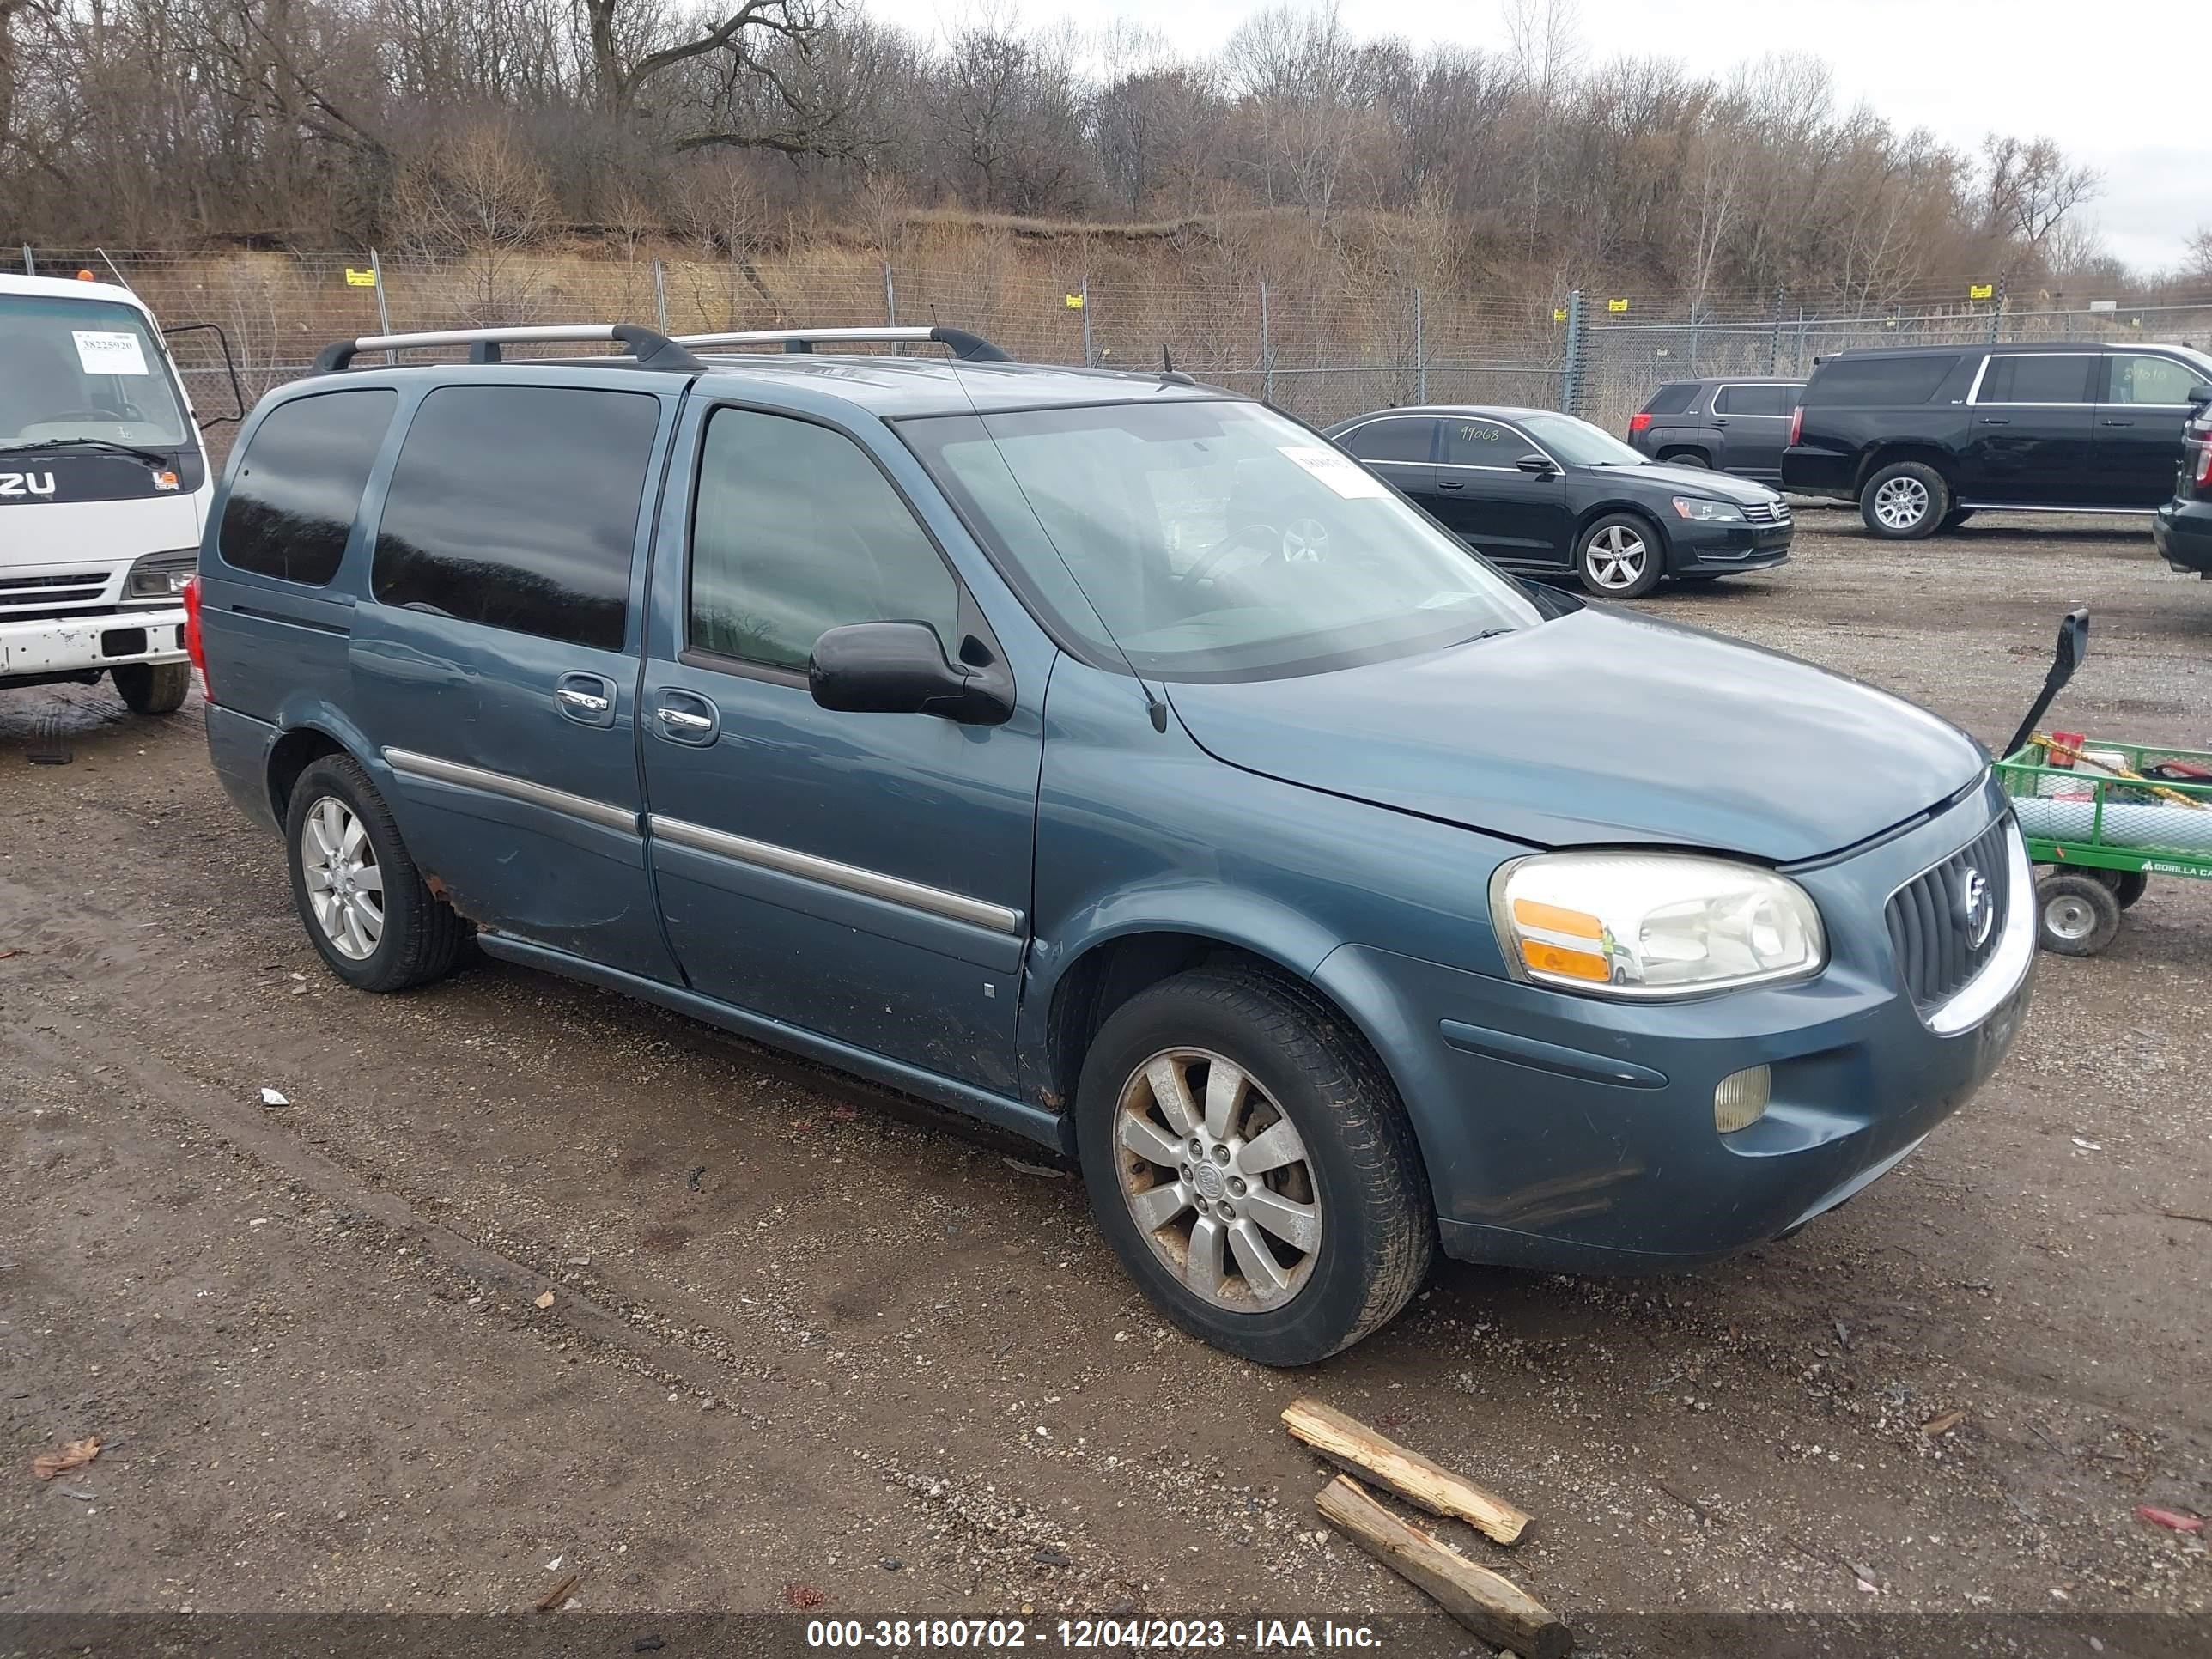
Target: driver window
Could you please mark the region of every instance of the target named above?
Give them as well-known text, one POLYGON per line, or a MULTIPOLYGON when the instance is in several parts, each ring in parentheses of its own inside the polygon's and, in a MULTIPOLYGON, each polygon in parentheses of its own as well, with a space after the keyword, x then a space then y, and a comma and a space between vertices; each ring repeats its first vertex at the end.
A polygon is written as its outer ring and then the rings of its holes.
POLYGON ((706 433, 692 535, 688 639, 696 650, 803 672, 821 634, 834 627, 871 621, 913 619, 932 626, 949 657, 957 647, 957 583, 902 499, 854 441, 828 428, 783 416, 726 408, 714 414, 706 433))
POLYGON ((1536 446, 1513 428, 1492 421, 1464 418, 1448 421, 1444 423, 1443 461, 1448 465, 1512 470, 1522 455, 1535 451, 1536 446))
POLYGON ((2106 400, 2111 404, 2180 407, 2186 404, 2191 390, 2202 384, 2200 377, 2179 361, 2161 356, 2115 354, 2109 357, 2110 389, 2106 400))
POLYGON ((1376 421, 1359 428, 1352 434, 1350 447, 1353 455, 1368 461, 1426 464, 1431 460, 1435 422, 1425 419, 1396 418, 1376 421))

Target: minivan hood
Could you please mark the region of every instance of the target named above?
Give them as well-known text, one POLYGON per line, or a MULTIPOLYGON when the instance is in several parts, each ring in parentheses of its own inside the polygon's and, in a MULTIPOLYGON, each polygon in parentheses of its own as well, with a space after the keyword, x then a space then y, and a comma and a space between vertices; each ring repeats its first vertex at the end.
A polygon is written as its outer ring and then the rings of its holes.
POLYGON ((1723 851, 1777 863, 1800 861, 1853 845, 1953 797, 1982 774, 1988 757, 1972 738, 1928 712, 1888 694, 1782 654, 1612 608, 1591 606, 1534 627, 1407 659, 1303 677, 1233 683, 1174 683, 1165 688, 1172 708, 1196 742, 1219 760, 1252 772, 1544 847, 1651 842, 1723 851))
POLYGON ((1607 472, 1615 472, 1656 485, 1684 489, 1691 493, 1744 505, 1778 499, 1775 492, 1765 485, 1708 468, 1687 467, 1665 463, 1655 463, 1643 466, 1601 469, 1607 472))

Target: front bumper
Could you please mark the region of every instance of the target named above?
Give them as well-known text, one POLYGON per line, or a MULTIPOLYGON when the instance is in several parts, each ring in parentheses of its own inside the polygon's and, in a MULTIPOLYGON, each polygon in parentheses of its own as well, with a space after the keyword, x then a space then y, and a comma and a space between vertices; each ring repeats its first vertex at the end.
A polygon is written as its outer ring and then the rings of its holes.
POLYGON ((1398 1031, 1376 1034, 1423 1145, 1445 1253, 1461 1259, 1558 1271, 1634 1272, 1687 1267, 1784 1234, 1849 1197, 1905 1156, 1976 1091, 2004 1055, 2024 1015, 2032 986, 2035 907, 2024 848, 2016 847, 2008 874, 2007 937, 1983 976, 1958 994, 1964 1029, 1941 1035, 1904 993, 1883 916, 1890 893, 1970 843, 2007 807, 1987 781, 1961 802, 1891 841, 1826 866, 1793 869, 1827 921, 1832 961, 1812 981, 1672 1004, 1608 1003, 1354 946, 1335 951, 1315 976, 1321 988, 1349 1000, 1385 985, 1403 1018, 1398 1031), (1723 1138, 1713 1127, 1714 1089, 1729 1074, 1763 1063, 1771 1068, 1772 1105, 1753 1126, 1723 1138))
POLYGON ((182 635, 185 614, 181 607, 151 606, 140 610, 120 610, 79 617, 55 617, 19 621, 0 621, 0 680, 93 672, 131 663, 166 663, 186 660, 182 635))
POLYGON ((1669 574, 1680 574, 1735 572, 1770 568, 1787 562, 1794 532, 1794 522, 1785 518, 1779 525, 1721 525, 1681 520, 1669 526, 1669 574))
POLYGON ((2172 501, 2161 507, 2154 517, 2152 529, 2154 545, 2160 557, 2172 568, 2212 579, 2212 501, 2172 501))

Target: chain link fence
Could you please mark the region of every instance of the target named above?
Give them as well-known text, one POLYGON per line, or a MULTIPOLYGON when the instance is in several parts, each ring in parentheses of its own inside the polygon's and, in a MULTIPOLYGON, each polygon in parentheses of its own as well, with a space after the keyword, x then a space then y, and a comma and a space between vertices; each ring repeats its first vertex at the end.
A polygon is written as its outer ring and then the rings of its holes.
MULTIPOLYGON (((1662 380, 1707 375, 1806 374, 1817 357, 1856 347, 2074 338, 2204 343, 2212 339, 2212 303, 2054 307, 1994 298, 1838 316, 1778 295, 1692 301, 1682 295, 1568 295, 1538 300, 1359 282, 1097 280, 994 242, 955 264, 915 264, 833 252, 752 258, 611 258, 498 249, 448 258, 21 249, 21 268, 52 276, 86 271, 134 288, 167 325, 216 322, 228 341, 247 405, 272 386, 306 373, 323 344, 366 335, 520 323, 641 321, 673 334, 777 326, 942 323, 974 330, 1024 360, 1153 370, 1164 365, 1265 399, 1318 426, 1385 405, 1468 402, 1569 409, 1617 432, 1662 380)), ((179 333, 173 348, 203 415, 229 412, 223 356, 212 332, 179 333)))

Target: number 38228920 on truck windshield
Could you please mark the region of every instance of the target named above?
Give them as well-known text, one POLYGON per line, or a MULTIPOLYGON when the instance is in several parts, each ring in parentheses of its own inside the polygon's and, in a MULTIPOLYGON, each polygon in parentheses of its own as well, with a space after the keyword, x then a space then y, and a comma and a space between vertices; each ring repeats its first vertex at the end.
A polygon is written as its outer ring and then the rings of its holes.
POLYGON ((1977 744, 1917 707, 1800 662, 1510 579, 1308 428, 1188 377, 1023 365, 959 330, 809 331, 677 340, 612 324, 343 342, 255 412, 220 493, 193 597, 213 763, 239 804, 282 836, 298 914, 331 973, 365 991, 398 991, 452 971, 470 948, 631 994, 969 1113, 1079 1159, 1102 1231, 1165 1314, 1218 1345, 1270 1364, 1312 1362, 1377 1329, 1412 1297, 1435 1255, 1577 1272, 1680 1267, 1794 1231, 1896 1165, 1988 1077, 2015 1030, 2032 975, 2035 908, 2022 842, 1977 744), (471 363, 354 366, 365 352, 468 346, 471 363), (544 338, 612 343, 609 356, 499 361, 544 338))

